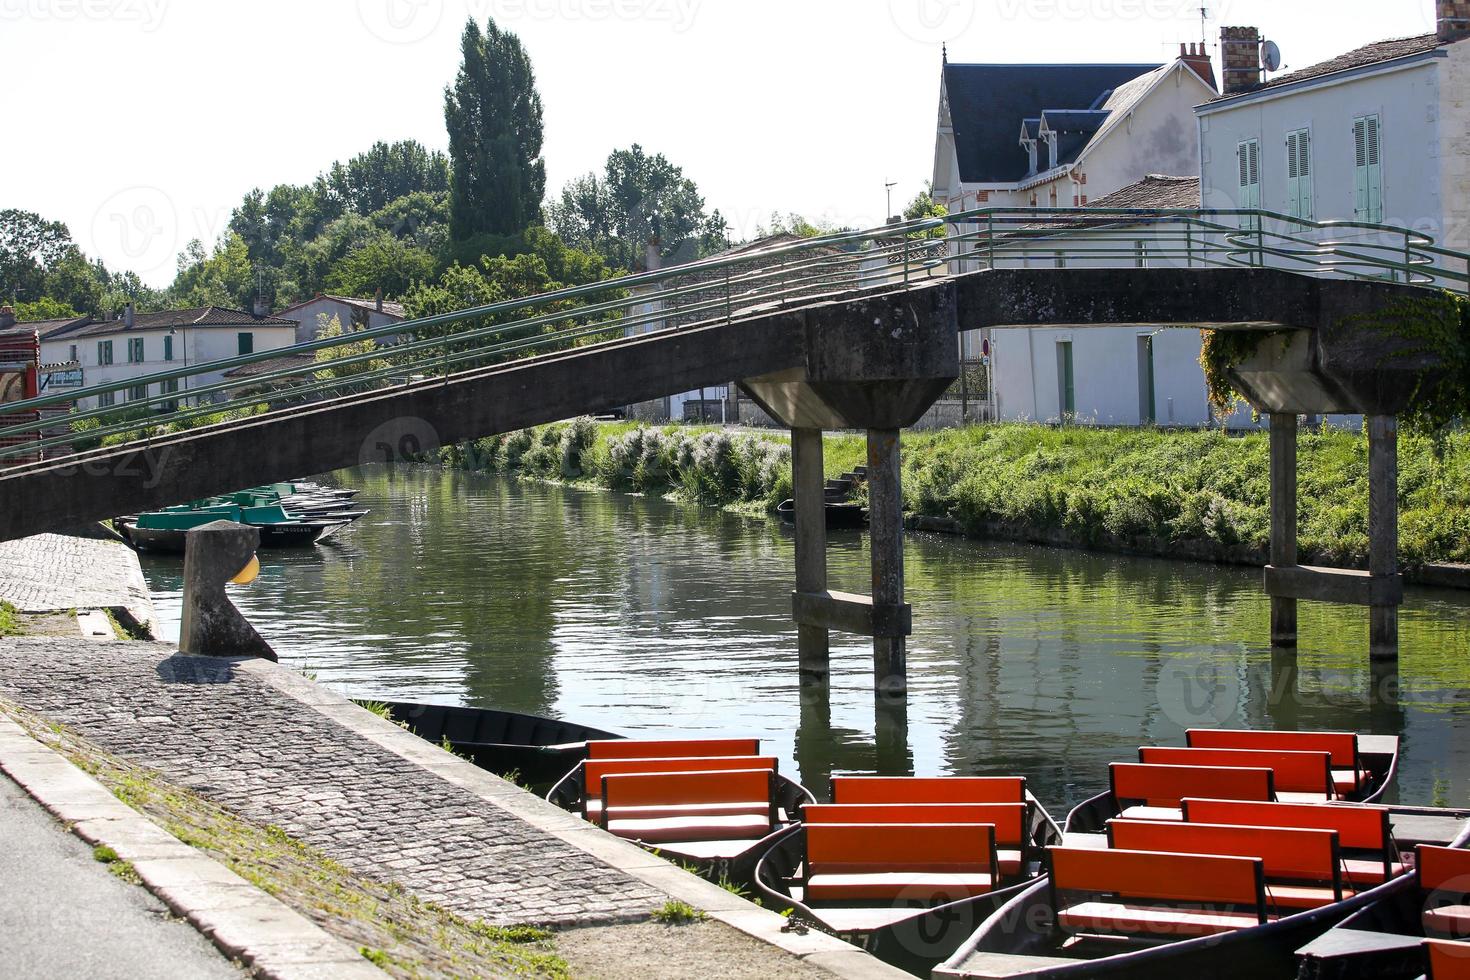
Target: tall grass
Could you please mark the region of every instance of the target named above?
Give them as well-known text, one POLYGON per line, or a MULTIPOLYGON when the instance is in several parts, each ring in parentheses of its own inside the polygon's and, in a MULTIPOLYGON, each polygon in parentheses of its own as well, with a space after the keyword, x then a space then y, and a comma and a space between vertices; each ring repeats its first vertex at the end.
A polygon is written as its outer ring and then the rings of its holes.
MULTIPOLYGON (((1263 558, 1270 538, 1268 435, 1146 429, 1108 429, 1009 423, 904 435, 905 508, 914 514, 953 519, 969 534, 1021 537, 1052 531, 1072 541, 1104 548, 1137 547, 1169 553, 1263 558)), ((612 489, 678 496, 705 505, 756 504, 771 508, 791 494, 790 449, 785 435, 734 435, 716 428, 652 427, 579 419, 443 450, 444 463, 465 468, 520 473, 536 478, 592 481, 612 489)), ((1361 566, 1367 555, 1367 448, 1360 432, 1323 428, 1302 433, 1299 445, 1299 539, 1304 561, 1361 566)), ((1403 563, 1470 562, 1470 436, 1456 433, 1438 448, 1427 440, 1405 435, 1400 439, 1400 552, 1403 563)), ((834 435, 825 444, 825 470, 832 477, 866 461, 865 441, 861 435, 834 435)))

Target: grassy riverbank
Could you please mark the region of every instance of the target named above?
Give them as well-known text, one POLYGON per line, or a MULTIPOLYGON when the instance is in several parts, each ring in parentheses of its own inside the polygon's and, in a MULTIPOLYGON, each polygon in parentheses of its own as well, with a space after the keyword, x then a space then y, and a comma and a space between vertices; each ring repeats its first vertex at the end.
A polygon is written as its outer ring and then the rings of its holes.
MULTIPOLYGON (((914 515, 952 520, 970 534, 1242 561, 1263 558, 1269 535, 1268 438, 1263 434, 1232 436, 1219 432, 1070 428, 1023 424, 1001 424, 905 435, 905 507, 914 515)), ((783 433, 753 435, 690 427, 651 428, 580 420, 483 440, 442 451, 442 462, 460 468, 516 473, 535 479, 587 482, 617 490, 668 495, 711 506, 770 509, 790 494, 790 448, 783 433)), ((1299 534, 1304 561, 1360 566, 1367 556, 1367 443, 1362 433, 1326 429, 1301 435, 1299 534)), ((1405 436, 1400 441, 1400 550, 1403 563, 1470 562, 1470 435, 1449 436, 1438 456, 1428 440, 1405 436)), ((866 449, 861 435, 836 435, 826 441, 826 470, 833 477, 864 461, 866 449)))

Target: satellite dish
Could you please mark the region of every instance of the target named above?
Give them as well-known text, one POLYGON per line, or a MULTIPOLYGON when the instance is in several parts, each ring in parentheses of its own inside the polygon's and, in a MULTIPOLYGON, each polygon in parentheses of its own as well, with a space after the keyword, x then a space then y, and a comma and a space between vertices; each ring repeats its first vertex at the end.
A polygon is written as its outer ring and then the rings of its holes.
POLYGON ((1269 72, 1277 72, 1282 66, 1282 54, 1278 45, 1272 41, 1265 41, 1262 46, 1262 60, 1264 69, 1269 72))

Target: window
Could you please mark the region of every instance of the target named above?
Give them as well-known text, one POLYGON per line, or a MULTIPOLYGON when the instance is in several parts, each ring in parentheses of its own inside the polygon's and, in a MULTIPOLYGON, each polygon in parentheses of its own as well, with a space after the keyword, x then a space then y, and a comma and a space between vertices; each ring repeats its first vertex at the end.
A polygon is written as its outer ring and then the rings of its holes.
POLYGON ((97 364, 100 366, 111 365, 113 362, 113 341, 99 341, 97 347, 97 364))
POLYGON ((1069 341, 1058 341, 1057 346, 1059 405, 1063 422, 1070 422, 1076 416, 1075 392, 1073 359, 1073 344, 1069 341))
MULTIPOLYGON (((1252 210, 1261 208, 1260 177, 1260 153, 1259 140, 1251 140, 1238 144, 1239 193, 1236 206, 1243 210, 1252 210)), ((1245 216, 1242 227, 1256 231, 1259 227, 1259 219, 1253 216, 1245 216)))
MULTIPOLYGON (((160 394, 177 394, 179 387, 178 379, 169 379, 160 383, 160 394)), ((170 412, 178 410, 178 400, 172 399, 163 404, 162 409, 170 412)))
POLYGON ((68 360, 72 362, 77 362, 79 359, 79 354, 78 345, 73 344, 69 346, 69 355, 68 360))
POLYGON ((1136 241, 1134 250, 1135 254, 1135 268, 1144 269, 1148 268, 1148 254, 1147 243, 1143 241, 1136 241))
POLYGON ((253 353, 253 333, 243 332, 237 335, 238 351, 238 355, 247 355, 253 353))
POLYGON ((141 385, 136 385, 129 388, 128 401, 145 401, 148 397, 148 385, 145 384, 141 385))
POLYGON ((1311 159, 1311 137, 1309 129, 1290 132, 1287 137, 1287 210, 1292 216, 1309 221, 1314 219, 1312 164, 1311 159))
POLYGON ((134 364, 143 363, 145 359, 144 346, 144 338, 132 338, 128 340, 128 362, 134 364))
POLYGON ((163 338, 163 360, 167 362, 173 360, 173 337, 166 334, 163 338))
POLYGON ((1355 213, 1358 221, 1381 223, 1384 219, 1380 135, 1380 117, 1375 114, 1354 119, 1355 165, 1355 213))
POLYGON ((98 407, 109 407, 114 405, 115 401, 115 393, 111 391, 103 392, 98 395, 98 407))

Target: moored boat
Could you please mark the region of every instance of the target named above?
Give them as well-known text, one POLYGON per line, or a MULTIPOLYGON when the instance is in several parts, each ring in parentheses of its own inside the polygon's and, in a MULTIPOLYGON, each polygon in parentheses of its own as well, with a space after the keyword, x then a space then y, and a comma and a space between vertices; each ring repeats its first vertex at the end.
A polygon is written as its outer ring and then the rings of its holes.
POLYGON ((833 777, 830 804, 809 805, 803 809, 801 825, 775 842, 758 863, 755 884, 767 906, 792 910, 793 917, 854 944, 894 966, 923 975, 952 954, 977 926, 1039 874, 1041 848, 1060 842, 1061 830, 1019 777, 833 777))
MULTIPOLYGON (((828 501, 824 505, 825 524, 828 530, 842 530, 861 529, 867 525, 867 511, 860 504, 828 501)), ((787 499, 778 504, 776 513, 784 523, 795 524, 795 499, 787 499)))

